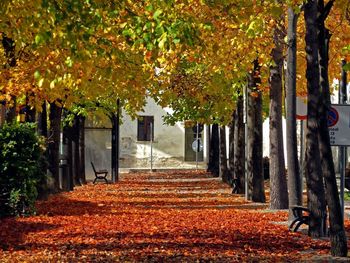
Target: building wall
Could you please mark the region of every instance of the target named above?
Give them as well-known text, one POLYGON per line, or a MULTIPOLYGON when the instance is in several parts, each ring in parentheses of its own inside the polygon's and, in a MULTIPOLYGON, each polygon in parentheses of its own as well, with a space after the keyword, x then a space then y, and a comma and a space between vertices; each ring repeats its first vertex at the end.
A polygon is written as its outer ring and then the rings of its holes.
MULTIPOLYGON (((151 148, 152 148, 152 169, 169 168, 196 168, 197 164, 194 162, 185 162, 185 130, 183 122, 176 123, 174 126, 164 124, 162 117, 172 110, 164 109, 157 105, 154 100, 149 98, 143 112, 139 112, 138 115, 143 116, 154 116, 154 140, 151 147, 151 142, 147 141, 137 141, 137 119, 133 120, 127 114, 123 113, 122 122, 120 126, 120 140, 119 167, 128 169, 134 168, 151 169, 151 148)), ((90 162, 93 161, 97 169, 106 169, 111 170, 111 124, 107 117, 104 121, 99 121, 99 128, 95 127, 91 128, 92 124, 92 120, 87 120, 85 135, 86 147, 85 151, 86 159, 86 173, 88 177, 94 176, 90 162)), ((205 167, 206 153, 204 151, 204 162, 199 163, 200 167, 205 167)), ((203 141, 205 140, 207 134, 204 134, 203 141)))
POLYGON ((163 122, 162 116, 166 114, 167 110, 162 108, 155 103, 153 99, 148 99, 143 112, 139 112, 139 116, 154 116, 154 140, 152 143, 147 141, 137 141, 137 120, 133 120, 127 115, 123 115, 123 123, 120 127, 120 161, 121 167, 130 168, 144 168, 151 167, 151 147, 152 149, 152 154, 153 168, 176 167, 185 165, 184 161, 184 133, 185 131, 183 123, 178 123, 173 126, 165 125, 163 122))

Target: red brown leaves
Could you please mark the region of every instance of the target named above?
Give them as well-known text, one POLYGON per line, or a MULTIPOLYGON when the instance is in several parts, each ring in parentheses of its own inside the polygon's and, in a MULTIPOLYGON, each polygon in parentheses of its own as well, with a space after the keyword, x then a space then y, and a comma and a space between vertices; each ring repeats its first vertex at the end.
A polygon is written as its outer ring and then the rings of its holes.
POLYGON ((245 202, 242 197, 230 194, 230 189, 218 180, 210 178, 208 174, 201 172, 173 172, 175 173, 131 174, 123 175, 121 181, 114 185, 97 184, 80 187, 71 193, 52 196, 47 202, 38 202, 38 216, 33 217, 3 220, 0 225, 0 262, 28 261, 33 262, 45 261, 58 262, 113 262, 120 261, 143 262, 156 262, 160 261, 173 262, 194 262, 198 260, 222 262, 263 261, 267 262, 282 261, 297 261, 316 254, 328 252, 328 241, 314 241, 303 235, 288 232, 286 224, 276 224, 276 222, 285 222, 287 218, 286 212, 270 212, 263 210, 267 205, 261 205, 245 202))

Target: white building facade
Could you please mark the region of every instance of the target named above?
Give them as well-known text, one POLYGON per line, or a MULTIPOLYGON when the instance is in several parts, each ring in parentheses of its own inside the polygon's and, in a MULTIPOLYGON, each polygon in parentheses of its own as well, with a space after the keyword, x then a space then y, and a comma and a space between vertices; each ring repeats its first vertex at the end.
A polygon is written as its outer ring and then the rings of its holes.
MULTIPOLYGON (((192 145, 197 136, 195 130, 192 126, 196 123, 182 122, 178 122, 173 126, 165 124, 162 117, 167 114, 168 109, 164 109, 155 103, 154 99, 148 98, 147 103, 143 111, 138 113, 139 118, 134 120, 124 113, 120 126, 119 143, 119 167, 126 170, 133 169, 165 169, 169 168, 173 169, 190 168, 205 168, 208 156, 207 149, 208 151, 207 143, 205 143, 208 139, 205 129, 200 130, 198 136, 204 148, 198 154, 192 149, 192 145)), ((85 136, 85 145, 86 173, 89 178, 93 173, 90 162, 93 162, 98 169, 106 169, 110 170, 111 164, 111 124, 107 121, 106 125, 100 125, 100 127, 91 127, 91 121, 87 120, 85 136)))

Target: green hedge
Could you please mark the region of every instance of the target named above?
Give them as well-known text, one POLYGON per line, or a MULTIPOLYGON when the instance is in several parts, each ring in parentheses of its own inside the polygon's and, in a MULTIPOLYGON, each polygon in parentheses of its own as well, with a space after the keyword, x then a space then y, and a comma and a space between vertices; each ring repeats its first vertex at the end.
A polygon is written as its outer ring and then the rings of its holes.
POLYGON ((14 123, 6 126, 0 129, 0 217, 24 215, 35 213, 34 206, 37 196, 37 184, 42 178, 46 176, 42 168, 44 160, 43 154, 44 150, 44 141, 35 133, 35 125, 27 123, 23 124, 14 123))

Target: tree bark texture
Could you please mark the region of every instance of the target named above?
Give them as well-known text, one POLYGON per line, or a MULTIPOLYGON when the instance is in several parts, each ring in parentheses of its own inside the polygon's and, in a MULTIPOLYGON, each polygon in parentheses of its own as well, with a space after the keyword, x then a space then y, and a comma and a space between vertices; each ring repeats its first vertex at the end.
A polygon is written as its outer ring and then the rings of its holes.
POLYGON ((328 71, 328 66, 329 60, 328 56, 329 52, 329 41, 331 36, 328 29, 325 26, 325 20, 331 8, 334 1, 329 1, 326 7, 323 0, 319 0, 318 5, 319 11, 318 15, 319 29, 318 33, 319 47, 320 84, 321 90, 321 95, 319 107, 320 127, 318 136, 322 170, 324 178, 325 184, 326 199, 328 207, 330 228, 331 254, 334 256, 346 257, 348 252, 347 245, 347 239, 345 231, 344 222, 339 197, 332 153, 327 122, 327 114, 331 106, 330 97, 328 71))
POLYGON ((260 83, 260 79, 259 66, 257 60, 254 63, 254 71, 249 75, 248 92, 248 113, 247 117, 248 131, 248 139, 247 156, 248 168, 246 172, 248 173, 248 199, 257 202, 266 202, 264 187, 262 143, 262 97, 261 93, 258 89, 258 84, 260 83))
POLYGON ((73 155, 74 177, 73 175, 74 181, 74 185, 77 186, 81 186, 82 184, 80 174, 80 156, 79 141, 80 129, 79 120, 79 116, 75 116, 74 121, 73 129, 74 129, 73 149, 73 155))
POLYGON ((42 110, 38 115, 38 130, 39 134, 45 137, 46 138, 48 137, 48 133, 47 116, 47 110, 46 101, 44 101, 42 105, 42 110))
POLYGON ((71 192, 74 188, 74 180, 73 175, 74 175, 73 156, 73 144, 74 134, 73 127, 68 126, 68 127, 63 128, 65 129, 65 136, 67 140, 67 153, 68 167, 69 183, 70 189, 69 189, 71 192))
MULTIPOLYGON (((42 136, 46 138, 46 140, 48 139, 47 120, 47 111, 46 102, 44 102, 42 107, 42 111, 38 114, 38 133, 42 136)), ((47 178, 46 176, 42 178, 41 178, 38 185, 38 199, 41 200, 45 200, 48 198, 49 194, 49 190, 47 178)), ((42 170, 43 170, 45 174, 47 174, 48 165, 47 160, 49 160, 49 152, 47 148, 44 154, 45 161, 42 164, 42 170)))
POLYGON ((237 107, 235 113, 235 117, 234 140, 234 178, 237 179, 238 184, 237 189, 238 194, 245 194, 245 129, 243 119, 243 97, 239 95, 237 102, 237 107))
POLYGON ((211 172, 215 177, 219 177, 219 130, 218 124, 213 124, 212 126, 210 140, 209 158, 210 164, 209 162, 208 168, 209 172, 211 172))
POLYGON ((232 114, 232 118, 230 123, 229 126, 229 137, 228 160, 228 164, 227 175, 229 184, 232 185, 233 180, 234 176, 234 152, 235 148, 234 144, 235 144, 234 136, 235 130, 234 132, 235 126, 235 110, 232 114))
POLYGON ((58 106, 55 102, 51 102, 53 103, 50 103, 50 112, 49 114, 50 126, 48 147, 49 151, 49 169, 51 173, 54 180, 54 185, 55 191, 59 191, 59 150, 60 138, 61 124, 61 120, 62 108, 58 106))
POLYGON ((294 206, 302 206, 302 179, 300 174, 300 170, 298 158, 297 145, 296 122, 296 75, 297 53, 297 23, 299 15, 295 14, 293 8, 289 7, 288 10, 288 25, 287 34, 288 38, 287 57, 286 86, 286 129, 287 165, 288 169, 287 171, 289 199, 289 219, 294 221, 294 216, 291 209, 294 206))
POLYGON ((274 65, 270 67, 270 107, 269 114, 270 148, 270 209, 288 209, 288 198, 287 183, 285 169, 283 138, 282 115, 282 71, 284 59, 283 50, 283 43, 285 35, 282 23, 283 16, 276 25, 274 31, 274 47, 271 53, 274 65))
MULTIPOLYGON (((15 50, 15 44, 14 40, 3 35, 2 40, 2 44, 5 54, 5 56, 7 60, 6 66, 7 68, 12 67, 16 67, 17 63, 16 55, 15 50)), ((10 123, 16 120, 16 99, 18 99, 14 96, 11 96, 12 103, 11 106, 8 103, 6 106, 6 114, 5 119, 7 123, 10 123)))
POLYGON ((86 184, 85 164, 85 118, 84 116, 80 116, 79 119, 79 148, 80 156, 79 154, 80 168, 80 178, 82 183, 85 184, 86 184))
POLYGON ((306 77, 307 79, 308 101, 307 107, 308 113, 306 136, 305 163, 305 174, 308 191, 308 204, 310 211, 309 235, 313 237, 320 237, 325 236, 325 222, 326 210, 324 188, 321 165, 320 167, 320 157, 318 137, 319 121, 318 109, 320 96, 319 91, 320 87, 319 83, 320 75, 319 71, 318 50, 319 49, 317 31, 318 30, 317 23, 318 12, 316 0, 310 0, 305 4, 304 15, 306 26, 306 32, 305 39, 306 43, 307 65, 306 77))
POLYGON ((219 140, 220 144, 219 147, 219 151, 220 159, 219 157, 220 165, 220 170, 219 172, 223 182, 225 183, 229 183, 228 178, 227 156, 226 145, 226 127, 224 126, 220 126, 219 129, 219 140))
POLYGON ((29 101, 29 96, 33 96, 35 95, 31 93, 30 95, 28 94, 26 95, 25 118, 25 122, 29 122, 32 123, 36 122, 36 110, 35 108, 30 106, 29 101))

